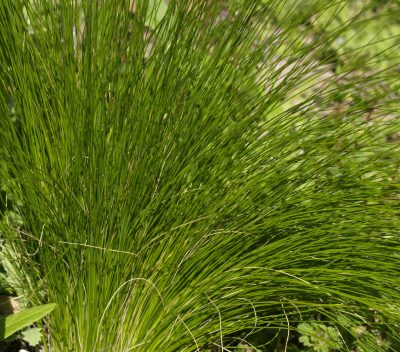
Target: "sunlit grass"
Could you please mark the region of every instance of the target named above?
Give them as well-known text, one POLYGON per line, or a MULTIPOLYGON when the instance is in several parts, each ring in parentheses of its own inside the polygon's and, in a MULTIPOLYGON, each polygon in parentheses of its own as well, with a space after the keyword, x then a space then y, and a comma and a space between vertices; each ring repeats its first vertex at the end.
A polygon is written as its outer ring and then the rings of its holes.
MULTIPOLYGON (((271 8, 282 11, 282 1, 234 1, 224 9, 215 2, 170 1, 164 17, 149 10, 149 1, 138 1, 135 8, 129 1, 15 1, 0 4, 1 109, 0 126, 0 174, 7 192, 18 200, 22 226, 4 220, 1 235, 20 252, 20 265, 35 287, 24 292, 31 303, 56 302, 58 306, 47 323, 49 334, 46 349, 57 351, 189 351, 215 348, 226 351, 264 328, 271 337, 270 348, 282 349, 299 323, 319 318, 345 328, 378 321, 390 344, 398 338, 399 310, 392 307, 399 299, 398 144, 386 142, 398 129, 398 96, 376 88, 389 82, 397 89, 394 69, 374 63, 384 49, 379 49, 374 60, 367 60, 368 72, 381 71, 378 80, 358 73, 350 62, 363 57, 353 46, 344 53, 343 63, 324 78, 324 86, 315 87, 321 66, 331 63, 327 55, 339 33, 352 31, 352 18, 321 36, 301 23, 313 13, 317 17, 333 6, 329 1, 318 1, 300 16, 301 0, 273 20, 271 8)), ((339 10, 334 10, 324 21, 336 18, 339 10)))

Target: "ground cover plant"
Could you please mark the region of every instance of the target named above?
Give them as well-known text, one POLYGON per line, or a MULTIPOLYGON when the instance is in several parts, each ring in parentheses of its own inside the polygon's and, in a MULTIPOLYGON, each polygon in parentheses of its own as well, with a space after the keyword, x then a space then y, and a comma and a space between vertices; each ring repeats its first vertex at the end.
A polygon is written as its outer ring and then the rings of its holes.
POLYGON ((399 351, 400 298, 399 205, 399 43, 398 2, 266 0, 218 1, 143 1, 14 0, 0 3, 0 110, 1 244, 13 287, 25 308, 55 302, 54 312, 37 325, 43 330, 42 345, 46 351, 399 351))

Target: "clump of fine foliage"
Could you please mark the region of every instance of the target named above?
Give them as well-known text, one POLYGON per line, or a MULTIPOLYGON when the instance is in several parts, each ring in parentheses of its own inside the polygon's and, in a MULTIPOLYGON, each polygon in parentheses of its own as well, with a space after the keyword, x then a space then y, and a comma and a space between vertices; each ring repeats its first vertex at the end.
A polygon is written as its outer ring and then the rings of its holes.
POLYGON ((18 257, 18 274, 29 283, 16 290, 32 305, 54 301, 58 305, 46 322, 43 343, 48 351, 231 351, 235 349, 262 351, 297 351, 305 347, 328 351, 373 348, 377 351, 396 350, 400 336, 399 153, 399 36, 387 28, 397 28, 394 3, 318 0, 160 1, 13 0, 0 3, 0 172, 2 192, 15 201, 14 219, 2 210, 1 237, 18 257), (374 35, 364 28, 383 17, 388 25, 374 35), (366 346, 362 337, 372 336, 366 346))

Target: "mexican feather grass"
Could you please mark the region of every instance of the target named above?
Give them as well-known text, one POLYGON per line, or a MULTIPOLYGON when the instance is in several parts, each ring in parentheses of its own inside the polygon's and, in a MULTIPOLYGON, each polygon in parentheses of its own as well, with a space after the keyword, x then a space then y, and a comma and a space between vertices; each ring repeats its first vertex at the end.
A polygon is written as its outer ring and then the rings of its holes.
MULTIPOLYGON (((232 351, 236 346, 257 344, 252 337, 263 331, 268 350, 285 351, 300 322, 322 320, 355 337, 354 327, 375 324, 385 334, 389 349, 395 350, 400 324, 399 169, 398 144, 388 141, 398 130, 398 36, 374 37, 366 44, 357 39, 367 22, 377 15, 369 5, 359 6, 342 16, 347 1, 170 1, 166 4, 155 1, 14 0, 0 2, 0 174, 3 189, 16 200, 20 223, 5 218, 1 230, 2 239, 18 253, 19 268, 25 283, 20 292, 30 304, 54 302, 58 305, 46 322, 46 351, 232 351), (370 53, 368 49, 385 41, 386 45, 370 53)), ((390 16, 390 8, 379 16, 390 16)))

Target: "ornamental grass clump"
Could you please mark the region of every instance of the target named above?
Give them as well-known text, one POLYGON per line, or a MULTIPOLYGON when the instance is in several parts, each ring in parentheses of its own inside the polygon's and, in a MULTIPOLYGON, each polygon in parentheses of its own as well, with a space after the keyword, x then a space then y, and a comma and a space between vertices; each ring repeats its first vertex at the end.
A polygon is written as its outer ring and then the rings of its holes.
POLYGON ((18 255, 18 268, 29 283, 18 290, 32 305, 54 302, 57 306, 45 323, 43 343, 47 351, 227 351, 264 345, 267 351, 285 351, 298 344, 293 338, 300 323, 324 322, 340 334, 335 345, 348 351, 359 326, 380 330, 388 347, 394 349, 399 338, 400 311, 399 192, 399 148, 396 135, 399 128, 398 34, 392 6, 361 2, 315 0, 311 1, 154 1, 14 0, 0 3, 0 164, 1 188, 15 200, 19 223, 2 213, 1 237, 18 255), (369 25, 384 19, 388 25, 371 35, 369 25))

